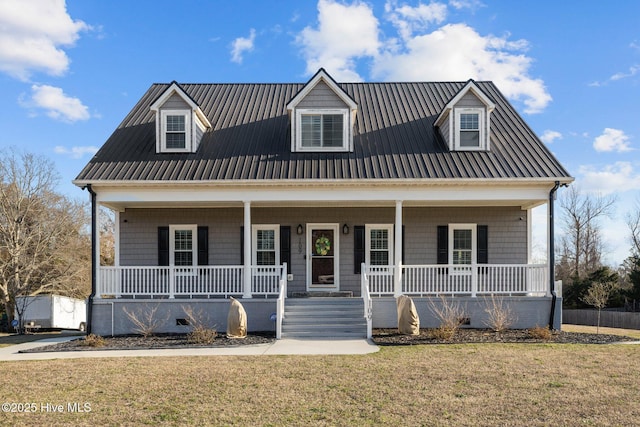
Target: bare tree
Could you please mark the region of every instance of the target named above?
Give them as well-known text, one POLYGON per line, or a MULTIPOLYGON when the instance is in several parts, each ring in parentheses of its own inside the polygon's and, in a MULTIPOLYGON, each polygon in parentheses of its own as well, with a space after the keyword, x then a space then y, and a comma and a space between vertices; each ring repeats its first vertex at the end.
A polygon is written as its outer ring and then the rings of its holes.
POLYGON ((18 316, 21 320, 23 308, 15 306, 16 296, 22 295, 26 296, 53 292, 74 297, 85 297, 89 292, 90 262, 90 239, 88 235, 88 217, 86 207, 57 193, 54 188, 58 178, 52 162, 41 156, 9 150, 0 154, 0 296, 8 317, 13 318, 14 309, 18 309, 18 316))
POLYGON ((580 192, 574 185, 564 195, 560 203, 564 228, 564 236, 560 243, 560 259, 569 270, 570 277, 560 277, 564 280, 571 279, 580 279, 601 266, 601 257, 603 249, 603 244, 600 231, 599 220, 611 214, 616 200, 614 196, 588 195, 580 192))
POLYGON ((597 334, 599 334, 600 321, 601 317, 601 310, 605 308, 613 291, 615 288, 615 283, 611 282, 594 282, 588 290, 583 300, 587 304, 593 306, 598 309, 597 324, 597 334))
POLYGON ((627 214, 626 221, 628 227, 630 232, 630 239, 632 246, 631 250, 633 255, 631 256, 640 257, 640 197, 636 202, 635 210, 627 214))
POLYGON ((100 220, 100 226, 99 230, 100 234, 100 265, 110 266, 114 265, 115 259, 115 221, 113 212, 105 208, 101 208, 98 213, 100 220))

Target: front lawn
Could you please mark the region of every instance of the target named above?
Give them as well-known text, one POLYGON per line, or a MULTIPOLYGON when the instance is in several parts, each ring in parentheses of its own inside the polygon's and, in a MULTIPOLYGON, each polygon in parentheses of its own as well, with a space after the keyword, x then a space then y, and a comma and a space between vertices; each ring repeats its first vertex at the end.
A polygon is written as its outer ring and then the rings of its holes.
POLYGON ((129 425, 133 424, 204 425, 426 425, 430 426, 489 425, 632 425, 640 423, 640 345, 503 344, 449 344, 382 348, 378 353, 362 356, 283 356, 85 359, 1 363, 0 390, 3 403, 34 403, 35 413, 4 413, 0 415, 0 424, 19 425, 129 425), (60 408, 62 404, 62 413, 46 410, 60 408), (82 407, 85 412, 68 412, 82 407))

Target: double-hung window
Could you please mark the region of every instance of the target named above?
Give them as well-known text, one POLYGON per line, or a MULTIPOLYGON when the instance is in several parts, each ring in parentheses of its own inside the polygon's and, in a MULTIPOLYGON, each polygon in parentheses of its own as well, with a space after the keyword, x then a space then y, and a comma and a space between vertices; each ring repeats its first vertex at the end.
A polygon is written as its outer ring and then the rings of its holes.
POLYGON ((388 225, 366 225, 366 261, 367 265, 378 266, 387 266, 393 264, 393 225, 388 225))
POLYGON ((486 146, 484 127, 485 113, 483 109, 477 108, 455 108, 455 118, 457 131, 455 137, 455 148, 458 150, 484 150, 486 146))
POLYGON ((477 226, 474 224, 449 224, 449 244, 450 252, 449 257, 450 263, 456 266, 461 267, 454 270, 460 273, 470 273, 471 271, 468 267, 475 263, 476 257, 476 232, 477 226))
POLYGON ((197 265, 197 225, 170 225, 170 262, 172 266, 183 267, 187 266, 191 267, 197 265))
POLYGON ((297 149, 301 151, 345 151, 349 149, 348 138, 348 110, 336 109, 329 109, 327 110, 297 110, 296 114, 297 124, 297 149))
POLYGON ((189 118, 190 116, 189 111, 177 110, 162 110, 161 115, 161 145, 162 151, 167 152, 182 152, 189 151, 191 146, 191 128, 189 118))
POLYGON ((279 225, 253 225, 253 264, 259 266, 274 266, 280 264, 279 237, 279 225))

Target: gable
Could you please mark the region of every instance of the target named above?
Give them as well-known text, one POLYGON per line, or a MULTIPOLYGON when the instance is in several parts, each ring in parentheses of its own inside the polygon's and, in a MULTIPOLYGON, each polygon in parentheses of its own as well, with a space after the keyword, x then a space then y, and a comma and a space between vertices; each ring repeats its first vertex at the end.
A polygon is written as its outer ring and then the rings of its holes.
POLYGON ((324 81, 319 81, 306 95, 297 105, 297 108, 347 108, 349 107, 340 96, 333 91, 324 81))

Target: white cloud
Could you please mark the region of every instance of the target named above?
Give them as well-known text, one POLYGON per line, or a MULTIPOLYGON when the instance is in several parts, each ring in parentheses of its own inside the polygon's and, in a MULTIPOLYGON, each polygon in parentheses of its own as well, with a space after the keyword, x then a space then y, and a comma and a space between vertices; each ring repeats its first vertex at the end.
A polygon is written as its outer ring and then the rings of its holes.
POLYGON ((329 0, 318 0, 318 28, 305 27, 297 37, 296 42, 303 47, 303 55, 307 63, 306 70, 309 75, 314 73, 323 66, 337 81, 361 81, 362 77, 355 71, 355 59, 362 57, 372 57, 376 55, 380 47, 378 21, 370 7, 366 4, 356 0, 352 5, 346 5, 329 0))
POLYGON ((19 100, 22 106, 29 108, 45 109, 46 115, 54 119, 69 122, 73 122, 83 120, 88 120, 91 116, 86 106, 77 98, 66 95, 61 88, 45 85, 33 85, 31 97, 27 102, 23 99, 19 100))
POLYGON ((603 152, 608 152, 612 151, 623 152, 630 151, 633 149, 628 145, 629 137, 621 130, 610 128, 605 128, 603 134, 595 138, 593 146, 596 151, 603 152))
POLYGON ((250 30, 250 34, 248 38, 240 37, 234 40, 232 44, 231 61, 236 63, 241 64, 243 60, 243 54, 246 52, 251 52, 254 48, 255 37, 256 35, 255 29, 251 28, 250 30))
POLYGON ((593 193, 609 194, 617 192, 636 191, 640 190, 640 174, 638 164, 634 165, 630 162, 617 162, 611 165, 606 165, 600 170, 593 166, 586 165, 580 167, 578 172, 580 176, 577 181, 579 181, 581 188, 593 193))
MULTIPOLYGON (((318 24, 316 28, 307 27, 297 36, 297 42, 303 49, 307 74, 312 74, 323 66, 338 81, 359 81, 363 79, 356 70, 356 60, 363 58, 371 61, 371 77, 376 80, 393 81, 465 81, 471 78, 478 80, 492 80, 509 99, 524 103, 526 113, 540 113, 552 100, 542 80, 530 76, 530 70, 533 60, 525 54, 529 46, 527 40, 510 40, 508 34, 501 37, 480 34, 473 28, 465 24, 444 24, 429 33, 427 26, 442 24, 447 16, 446 4, 436 2, 412 7, 390 0, 385 5, 385 17, 393 26, 398 36, 382 39, 379 22, 370 6, 358 0, 348 5, 331 0, 318 0, 318 24)), ((482 4, 475 2, 453 2, 452 7, 469 7, 482 4)))
POLYGON ((509 41, 507 37, 483 36, 465 24, 447 24, 430 33, 412 37, 405 43, 405 53, 387 52, 375 59, 373 70, 374 76, 386 80, 435 80, 442 81, 475 79, 480 80, 492 80, 508 98, 524 102, 526 113, 537 113, 543 110, 551 100, 542 80, 530 77, 528 72, 533 60, 522 53, 529 47, 525 40, 509 41))
POLYGON ((555 140, 564 138, 560 132, 559 132, 551 130, 545 130, 540 138, 544 143, 548 144, 552 144, 555 140))
POLYGON ((624 72, 617 73, 611 76, 609 80, 616 81, 635 76, 639 71, 640 73, 640 65, 635 65, 631 67, 630 67, 628 72, 624 73, 624 72))
POLYGON ((599 87, 608 85, 609 83, 633 77, 639 73, 640 73, 640 65, 636 65, 630 66, 627 72, 619 72, 614 74, 604 81, 595 81, 588 84, 588 86, 593 87, 599 87))
POLYGON ((82 158, 85 154, 93 155, 98 151, 99 147, 93 146, 74 146, 69 149, 65 147, 61 146, 56 146, 53 151, 58 154, 65 155, 73 159, 78 159, 82 158))
POLYGON ((41 71, 51 75, 59 76, 67 71, 69 64, 69 59, 62 47, 68 47, 73 46, 81 32, 92 28, 80 20, 74 20, 68 15, 64 0, 40 0, 36 1, 14 0, 2 0, 0 4, 0 70, 12 76, 27 81, 33 71, 41 71))
POLYGON ((385 5, 385 11, 387 12, 388 18, 397 29, 402 39, 405 40, 409 39, 415 31, 426 30, 430 24, 437 23, 441 23, 446 19, 447 13, 447 5, 439 3, 431 3, 427 5, 420 3, 417 7, 412 7, 404 4, 398 8, 395 1, 388 1, 385 5))

